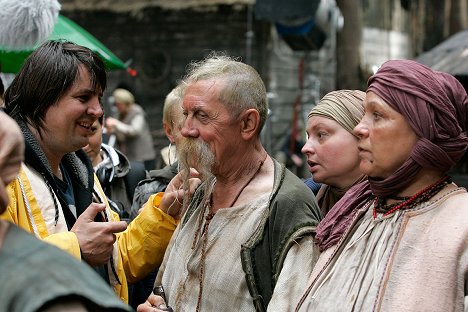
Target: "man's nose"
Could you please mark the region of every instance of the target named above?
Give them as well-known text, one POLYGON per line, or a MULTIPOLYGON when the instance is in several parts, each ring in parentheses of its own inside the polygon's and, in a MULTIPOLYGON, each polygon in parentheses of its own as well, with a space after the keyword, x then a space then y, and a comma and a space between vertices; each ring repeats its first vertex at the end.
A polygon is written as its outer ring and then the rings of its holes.
POLYGON ((88 114, 98 117, 100 117, 104 114, 103 109, 101 103, 98 96, 94 96, 91 100, 88 109, 88 114))
POLYGON ((188 117, 184 122, 181 129, 181 134, 185 137, 197 137, 199 136, 199 132, 197 128, 193 126, 193 125, 190 119, 188 117))

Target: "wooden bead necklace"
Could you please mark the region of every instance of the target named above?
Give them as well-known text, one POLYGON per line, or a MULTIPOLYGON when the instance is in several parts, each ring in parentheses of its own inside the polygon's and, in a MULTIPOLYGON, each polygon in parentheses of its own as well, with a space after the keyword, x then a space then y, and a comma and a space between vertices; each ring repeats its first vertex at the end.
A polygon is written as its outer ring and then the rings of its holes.
MULTIPOLYGON (((204 271, 206 255, 206 248, 208 235, 208 231, 209 225, 215 214, 212 209, 213 203, 212 192, 209 198, 209 202, 206 204, 208 207, 208 213, 205 218, 205 223, 201 234, 202 236, 202 244, 200 265, 199 276, 199 294, 197 299, 197 303, 196 312, 200 311, 203 289, 204 271)), ((254 179, 260 171, 267 157, 266 154, 264 158, 260 163, 256 171, 247 182, 242 187, 228 207, 228 208, 232 207, 236 202, 243 191, 254 179)))
POLYGON ((441 179, 433 184, 430 185, 408 198, 409 197, 403 197, 404 201, 388 205, 384 204, 387 198, 383 198, 375 197, 374 207, 373 212, 373 216, 376 220, 378 210, 379 212, 383 212, 383 217, 387 216, 400 209, 408 209, 412 208, 421 203, 427 201, 440 191, 444 187, 451 182, 451 178, 448 176, 446 176, 441 179))

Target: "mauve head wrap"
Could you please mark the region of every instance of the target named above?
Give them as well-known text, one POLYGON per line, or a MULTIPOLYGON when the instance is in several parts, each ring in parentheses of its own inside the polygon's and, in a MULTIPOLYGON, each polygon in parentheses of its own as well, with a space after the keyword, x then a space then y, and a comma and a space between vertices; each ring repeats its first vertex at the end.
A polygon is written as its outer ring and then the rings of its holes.
POLYGON ((427 67, 416 62, 407 60, 393 60, 384 63, 377 73, 369 79, 367 91, 372 91, 398 112, 403 115, 420 139, 414 147, 408 160, 395 172, 389 177, 383 180, 379 180, 371 178, 351 188, 333 207, 317 227, 316 239, 322 251, 336 244, 353 219, 356 212, 368 203, 371 195, 384 196, 392 195, 411 183, 421 168, 431 168, 446 172, 464 155, 468 142, 466 134, 468 118, 468 97, 463 87, 453 76, 443 73, 434 71, 427 67))
POLYGON ((363 117, 364 113, 364 108, 363 104, 365 97, 365 92, 358 90, 339 90, 330 92, 323 97, 319 102, 311 111, 308 116, 309 119, 313 116, 318 116, 328 118, 334 120, 341 125, 344 129, 353 134, 353 130, 363 117))
POLYGON ((452 76, 448 74, 434 71, 426 66, 410 60, 393 60, 385 62, 375 75, 369 79, 367 92, 371 91, 381 98, 398 113, 402 114, 420 139, 414 147, 408 159, 395 173, 383 180, 369 178, 372 190, 375 195, 383 196, 390 195, 410 184, 421 168, 435 169, 447 173, 464 154, 467 147, 468 141, 465 131, 467 130, 468 98, 463 86, 452 76))

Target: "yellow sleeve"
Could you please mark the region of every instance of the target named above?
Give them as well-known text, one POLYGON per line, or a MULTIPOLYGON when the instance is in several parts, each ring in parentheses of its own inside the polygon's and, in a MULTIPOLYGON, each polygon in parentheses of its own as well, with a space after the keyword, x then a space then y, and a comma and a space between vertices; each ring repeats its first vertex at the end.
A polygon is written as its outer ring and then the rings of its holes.
POLYGON ((44 241, 54 245, 59 248, 67 252, 76 258, 81 260, 81 253, 79 245, 77 236, 73 232, 67 231, 69 232, 64 232, 53 234, 48 236, 43 239, 44 241))
MULTIPOLYGON (((19 223, 18 210, 18 205, 24 206, 24 202, 22 200, 21 193, 18 185, 17 179, 16 179, 6 186, 6 190, 8 197, 8 205, 6 210, 0 215, 0 219, 6 220, 17 225, 21 227, 19 223), (16 199, 19 198, 20 200, 16 199)), ((24 229, 30 232, 28 228, 24 229)))
MULTIPOLYGON (((19 185, 17 179, 16 179, 7 186, 7 191, 9 199, 9 204, 6 211, 0 215, 0 218, 8 221, 16 225, 26 231, 34 234, 34 230, 31 225, 23 196, 19 185)), ((54 245, 59 248, 67 252, 78 259, 81 259, 81 254, 77 236, 72 232, 63 232, 49 235, 46 229, 44 222, 43 221, 36 225, 37 231, 44 241, 54 245)), ((40 210, 35 199, 32 196, 32 191, 28 188, 27 196, 29 196, 29 201, 33 207, 30 207, 35 213, 40 215, 40 210)))
POLYGON ((118 235, 118 241, 122 264, 128 281, 131 284, 146 276, 150 272, 161 264, 165 251, 172 235, 177 225, 177 223, 175 219, 158 208, 162 196, 162 192, 151 196, 145 204, 140 214, 131 222, 126 230, 118 235))

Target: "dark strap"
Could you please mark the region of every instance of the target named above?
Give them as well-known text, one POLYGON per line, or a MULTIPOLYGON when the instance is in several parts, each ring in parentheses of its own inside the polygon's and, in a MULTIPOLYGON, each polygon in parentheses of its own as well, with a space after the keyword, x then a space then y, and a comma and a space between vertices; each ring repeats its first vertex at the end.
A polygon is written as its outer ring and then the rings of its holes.
POLYGON ((130 161, 130 165, 131 169, 129 170, 128 174, 124 176, 125 183, 126 187, 126 191, 129 199, 132 200, 134 196, 135 189, 139 182, 147 178, 147 172, 145 168, 144 163, 136 161, 130 161))

